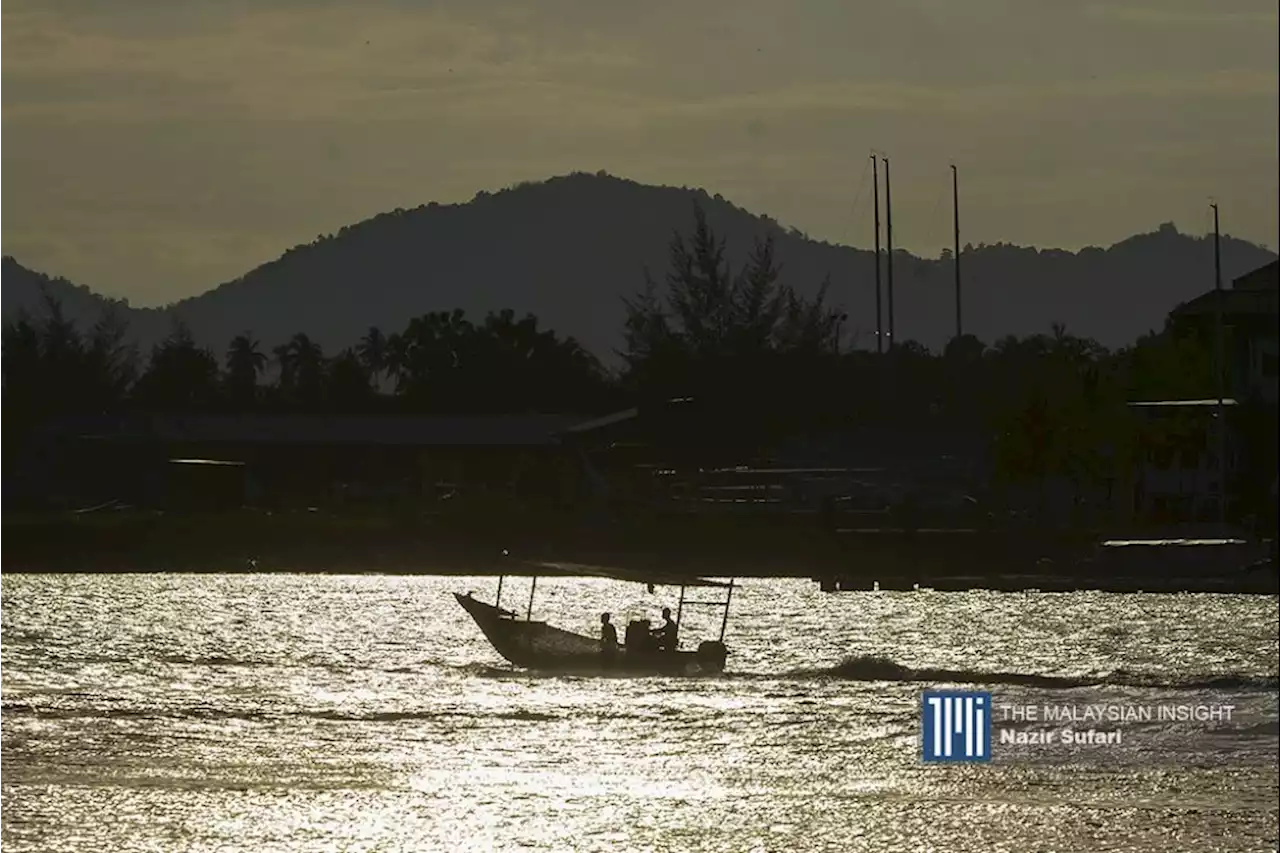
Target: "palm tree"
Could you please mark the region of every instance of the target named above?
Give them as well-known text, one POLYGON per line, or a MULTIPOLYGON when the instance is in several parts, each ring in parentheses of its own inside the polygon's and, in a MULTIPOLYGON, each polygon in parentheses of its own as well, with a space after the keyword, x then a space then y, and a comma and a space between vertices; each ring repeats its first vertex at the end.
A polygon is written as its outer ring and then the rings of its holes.
POLYGON ((233 337, 225 356, 227 390, 231 399, 240 404, 250 404, 256 399, 258 390, 257 383, 258 376, 266 370, 267 358, 259 349, 260 343, 252 337, 250 331, 233 337))
POLYGON ((289 344, 293 352, 299 376, 299 381, 303 382, 315 375, 323 375, 325 363, 323 351, 320 345, 312 340, 304 333, 299 333, 294 335, 289 344))
POLYGON ((279 344, 272 349, 273 358, 279 368, 279 376, 277 382, 278 387, 285 393, 291 393, 296 383, 296 358, 291 343, 279 344))
MULTIPOLYGON (((293 336, 283 348, 282 373, 282 387, 300 401, 317 402, 323 397, 328 366, 321 347, 304 333, 298 333, 293 336), (289 383, 284 382, 284 370, 287 364, 289 383)), ((281 348, 277 348, 277 359, 281 358, 281 348)))
POLYGON ((357 349, 357 354, 360 362, 368 372, 376 387, 380 387, 382 376, 388 371, 390 350, 388 339, 377 326, 372 326, 362 339, 357 349))
POLYGON ((430 400, 434 407, 448 407, 458 403, 460 395, 472 390, 459 374, 470 362, 475 343, 475 330, 460 309, 449 312, 433 312, 412 319, 402 334, 394 336, 388 345, 388 361, 396 367, 398 393, 422 401, 430 400))

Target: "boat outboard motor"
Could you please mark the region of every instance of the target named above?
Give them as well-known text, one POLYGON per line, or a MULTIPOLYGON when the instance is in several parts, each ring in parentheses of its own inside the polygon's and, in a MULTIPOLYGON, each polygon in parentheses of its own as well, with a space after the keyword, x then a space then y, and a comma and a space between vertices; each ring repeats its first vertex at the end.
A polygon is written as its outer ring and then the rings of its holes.
POLYGON ((697 651, 697 658, 704 667, 717 671, 723 671, 727 658, 727 649, 724 644, 718 641, 708 641, 700 642, 697 651))
POLYGON ((651 648, 650 623, 648 619, 635 619, 629 621, 625 633, 625 646, 627 651, 646 652, 651 648))

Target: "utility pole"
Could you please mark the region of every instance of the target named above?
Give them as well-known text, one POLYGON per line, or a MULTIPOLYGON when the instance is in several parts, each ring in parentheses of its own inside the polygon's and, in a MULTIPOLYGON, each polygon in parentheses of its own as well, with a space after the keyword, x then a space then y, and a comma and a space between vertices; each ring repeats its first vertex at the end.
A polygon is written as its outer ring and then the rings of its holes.
POLYGON ((954 269, 955 313, 955 333, 957 340, 963 335, 962 314, 960 240, 958 194, 958 175, 956 165, 952 164, 951 168, 953 179, 953 223, 954 253, 953 257, 954 269))
POLYGON ((1227 482, 1229 467, 1227 463, 1227 430, 1225 412, 1224 313, 1224 292, 1222 286, 1220 243, 1219 209, 1216 202, 1210 205, 1213 212, 1214 228, 1215 329, 1214 368, 1217 396, 1217 425, 1219 482, 1218 518, 1221 536, 1226 536, 1227 482))
POLYGON ((896 345, 895 331, 894 296, 893 251, 893 236, 891 202, 890 163, 888 157, 882 157, 885 173, 885 201, 887 256, 887 332, 890 351, 896 345))
POLYGON ((874 223, 875 287, 876 329, 876 348, 878 355, 883 353, 884 332, 882 322, 882 315, 881 248, 880 237, 881 233, 879 199, 878 182, 878 170, 877 155, 871 154, 873 170, 874 223))

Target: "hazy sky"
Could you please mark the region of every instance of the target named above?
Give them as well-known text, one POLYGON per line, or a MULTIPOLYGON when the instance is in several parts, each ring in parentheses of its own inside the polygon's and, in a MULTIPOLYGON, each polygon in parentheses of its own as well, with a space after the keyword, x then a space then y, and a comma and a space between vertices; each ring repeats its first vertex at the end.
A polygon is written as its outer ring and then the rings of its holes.
POLYGON ((443 0, 5 0, 3 7, 3 251, 30 265, 145 305, 203 291, 322 233, 392 208, 469 199, 477 191, 576 170, 603 170, 645 182, 700 186, 818 237, 862 246, 870 243, 868 154, 874 147, 892 156, 896 239, 911 250, 935 255, 949 240, 949 162, 960 164, 965 240, 1070 247, 1109 243, 1170 220, 1192 233, 1206 231, 1208 196, 1218 197, 1225 231, 1272 246, 1277 245, 1277 8, 1275 0, 876 0, 646 0, 443 0))

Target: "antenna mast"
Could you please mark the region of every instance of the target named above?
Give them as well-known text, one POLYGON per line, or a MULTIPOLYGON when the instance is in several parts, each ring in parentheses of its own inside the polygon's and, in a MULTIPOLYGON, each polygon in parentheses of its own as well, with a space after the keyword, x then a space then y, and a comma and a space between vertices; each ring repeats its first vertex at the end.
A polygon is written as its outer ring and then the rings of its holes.
POLYGON ((956 165, 952 164, 951 168, 953 180, 953 223, 954 253, 953 257, 954 269, 955 315, 956 339, 960 338, 963 334, 962 315, 962 307, 960 241, 958 195, 958 175, 956 165))
POLYGON ((894 285, 893 262, 893 237, 891 203, 890 165, 888 157, 882 157, 885 173, 885 201, 887 256, 887 331, 890 351, 895 345, 894 285))
POLYGON ((881 250, 880 236, 881 232, 880 217, 877 156, 873 153, 871 157, 873 169, 874 223, 875 287, 876 333, 876 348, 878 355, 883 353, 884 332, 882 322, 882 315, 881 250))
POLYGON ((1214 233, 1215 329, 1215 344, 1214 367, 1217 397, 1218 468, 1219 484, 1218 517, 1221 535, 1225 536, 1228 468, 1227 461, 1227 431, 1225 414, 1224 349, 1224 295, 1221 271, 1219 214, 1218 204, 1214 202, 1209 205, 1213 211, 1214 233))

